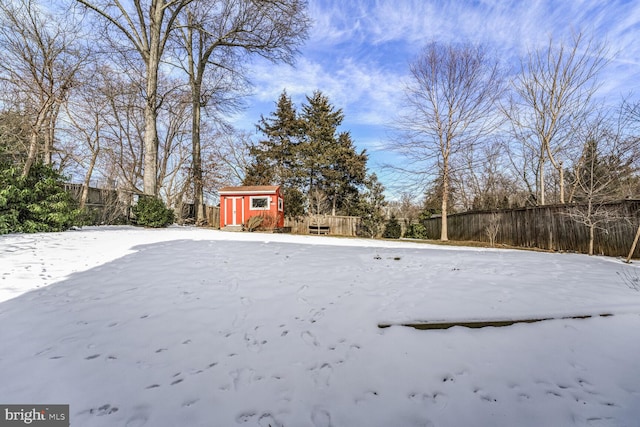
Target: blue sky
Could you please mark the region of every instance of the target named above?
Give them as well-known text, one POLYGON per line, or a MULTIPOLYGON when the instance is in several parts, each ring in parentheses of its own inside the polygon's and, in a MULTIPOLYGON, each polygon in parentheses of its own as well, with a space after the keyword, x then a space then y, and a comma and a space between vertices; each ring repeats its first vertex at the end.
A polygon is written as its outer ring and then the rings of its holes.
POLYGON ((285 88, 298 107, 315 90, 322 90, 336 108, 342 108, 346 115, 341 130, 350 131, 357 147, 370 153, 369 168, 380 176, 383 183, 393 192, 393 182, 380 165, 395 160, 384 148, 389 138, 389 126, 402 104, 404 83, 408 75, 408 65, 426 43, 433 41, 483 43, 492 48, 507 66, 517 65, 518 58, 531 49, 546 45, 550 35, 555 39, 568 38, 577 30, 608 44, 612 60, 601 76, 602 84, 600 95, 610 103, 618 103, 623 95, 638 99, 640 76, 640 1, 569 0, 337 0, 309 0, 309 12, 314 24, 294 67, 258 61, 254 63, 251 79, 254 85, 254 95, 247 100, 248 109, 234 119, 236 127, 252 132, 261 114, 267 115, 274 110, 277 97, 285 88))

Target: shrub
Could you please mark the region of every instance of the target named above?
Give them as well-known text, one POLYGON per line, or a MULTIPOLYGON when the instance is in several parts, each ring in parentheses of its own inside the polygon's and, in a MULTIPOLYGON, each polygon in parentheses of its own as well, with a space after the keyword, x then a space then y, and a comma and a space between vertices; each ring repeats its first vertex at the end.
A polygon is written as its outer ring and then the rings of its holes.
POLYGON ((40 232, 63 231, 75 225, 80 224, 80 211, 77 207, 77 203, 64 187, 64 177, 49 165, 39 164, 34 164, 26 177, 22 177, 22 168, 15 165, 4 165, 0 170, 0 234, 16 232, 23 232, 27 233, 40 232))
POLYGON ((397 239, 401 237, 401 226, 397 219, 396 219, 395 215, 392 215, 385 225, 385 226, 382 238, 397 239))
POLYGON ((404 236, 405 238, 422 239, 427 239, 427 234, 425 226, 421 223, 413 223, 408 226, 405 232, 404 236))
POLYGON ((253 216, 248 219, 246 223, 246 227, 249 232, 252 232, 259 228, 264 220, 264 216, 253 216))
POLYGON ((277 223, 277 217, 271 214, 262 213, 263 214, 250 217, 246 222, 245 227, 248 231, 252 232, 258 230, 268 230, 272 231, 275 227, 277 223))
POLYGON ((154 196, 144 195, 140 196, 136 205, 131 209, 135 217, 136 224, 144 227, 161 228, 173 224, 175 220, 175 215, 174 211, 166 207, 162 200, 154 196))

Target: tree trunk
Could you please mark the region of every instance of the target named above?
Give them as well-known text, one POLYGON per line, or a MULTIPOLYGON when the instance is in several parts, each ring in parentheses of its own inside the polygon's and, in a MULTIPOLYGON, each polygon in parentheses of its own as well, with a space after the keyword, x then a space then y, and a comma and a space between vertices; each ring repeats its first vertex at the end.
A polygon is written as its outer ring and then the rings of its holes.
POLYGON ((332 216, 336 216, 336 209, 337 199, 337 195, 338 194, 334 193, 332 203, 332 216))
POLYGON ((26 161, 23 168, 22 176, 24 177, 28 176, 30 170, 34 163, 35 163, 38 151, 38 131, 32 130, 30 138, 30 142, 28 154, 26 161))
POLYGON ((561 160, 559 163, 559 174, 560 184, 559 182, 560 188, 560 202, 561 204, 565 204, 565 199, 564 195, 565 191, 564 182, 564 174, 563 163, 561 160))
POLYGON ((38 113, 36 120, 31 129, 30 140, 29 148, 27 158, 24 165, 23 170, 22 176, 25 177, 28 175, 31 168, 37 159, 39 149, 38 144, 38 138, 44 121, 46 117, 46 113, 49 108, 51 108, 51 102, 52 101, 48 100, 38 113))
POLYGON ((448 164, 446 159, 444 160, 443 175, 442 190, 441 221, 441 234, 440 241, 448 241, 448 233, 447 212, 449 184, 449 177, 448 164))
POLYGON ((539 170, 539 199, 537 205, 541 206, 545 205, 545 190, 544 169, 544 161, 543 157, 540 161, 539 170))
POLYGON ((638 241, 640 238, 640 226, 639 226, 636 233, 632 246, 630 249, 630 251, 625 261, 627 263, 629 263, 635 251, 638 241))
POLYGON ((588 255, 593 255, 594 243, 594 232, 595 224, 591 224, 589 227, 589 246, 588 255))
POLYGON ((192 167, 194 191, 194 205, 197 225, 204 224, 206 221, 204 209, 203 186, 203 178, 201 152, 200 128, 201 124, 201 110, 200 97, 201 87, 199 82, 192 83, 192 167))
POLYGON ((143 189, 145 195, 157 195, 157 166, 158 150, 157 127, 156 121, 157 119, 157 114, 152 103, 155 103, 155 95, 152 99, 148 98, 145 108, 145 123, 144 146, 144 158, 143 189))
POLYGON ((84 179, 82 192, 79 205, 80 209, 83 209, 85 206, 88 198, 90 182, 92 175, 97 159, 99 152, 99 148, 93 151, 87 171, 84 179))
POLYGON ((144 194, 155 196, 158 194, 158 184, 157 179, 158 157, 157 112, 158 69, 160 64, 161 54, 161 28, 164 2, 154 2, 152 7, 149 28, 150 45, 148 55, 146 58, 146 100, 144 112, 145 121, 144 144, 144 159, 143 188, 144 194))
POLYGON ((56 103, 52 105, 49 113, 46 119, 47 123, 47 131, 45 136, 44 153, 44 163, 48 165, 52 165, 53 161, 52 157, 54 149, 55 131, 55 127, 59 113, 60 105, 56 103))

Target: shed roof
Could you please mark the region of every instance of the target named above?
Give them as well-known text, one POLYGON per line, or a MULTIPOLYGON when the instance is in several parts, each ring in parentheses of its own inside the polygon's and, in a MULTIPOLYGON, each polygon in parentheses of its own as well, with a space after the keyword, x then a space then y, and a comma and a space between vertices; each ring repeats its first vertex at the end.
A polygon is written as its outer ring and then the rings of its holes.
POLYGON ((220 195, 241 194, 276 194, 280 186, 238 186, 236 187, 226 187, 220 188, 218 192, 220 195))

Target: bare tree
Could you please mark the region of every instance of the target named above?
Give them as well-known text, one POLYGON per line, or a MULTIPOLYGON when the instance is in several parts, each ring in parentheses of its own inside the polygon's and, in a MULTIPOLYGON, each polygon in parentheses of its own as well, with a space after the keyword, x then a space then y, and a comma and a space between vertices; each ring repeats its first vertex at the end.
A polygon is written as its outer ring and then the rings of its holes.
POLYGON ((84 171, 83 187, 80 196, 80 208, 84 208, 88 198, 90 184, 101 150, 103 136, 102 132, 105 126, 106 112, 108 108, 108 100, 105 96, 103 81, 107 74, 104 70, 93 68, 91 74, 91 79, 86 79, 85 82, 91 81, 91 84, 84 84, 80 89, 75 97, 65 104, 65 115, 71 125, 69 131, 70 135, 77 141, 82 141, 82 148, 76 156, 76 160, 84 171))
POLYGON ((485 227, 485 232, 488 238, 491 247, 495 247, 496 239, 500 229, 500 218, 499 214, 494 212, 490 216, 487 224, 485 227))
POLYGON ((246 175, 246 172, 251 162, 250 150, 251 144, 250 135, 246 133, 240 132, 227 127, 207 130, 208 134, 207 141, 203 146, 203 167, 205 179, 204 192, 210 195, 216 194, 216 189, 222 186, 228 186, 241 185, 246 175))
POLYGON ((191 3, 186 9, 182 22, 179 45, 186 55, 181 65, 188 75, 191 92, 192 124, 192 167, 197 223, 204 222, 203 178, 200 133, 202 108, 228 112, 238 108, 238 93, 244 90, 246 79, 243 65, 245 56, 255 54, 276 62, 292 63, 298 44, 306 37, 309 20, 305 13, 305 2, 298 0, 286 0, 264 1, 250 0, 244 1, 226 0, 215 2, 199 0, 191 3))
MULTIPOLYGON (((190 182, 189 169, 189 164, 191 160, 191 152, 189 148, 190 130, 189 92, 176 90, 173 96, 165 98, 159 114, 160 121, 159 132, 160 141, 159 148, 158 183, 167 205, 176 207, 182 204, 185 193, 190 182)), ((167 78, 166 82, 171 84, 171 80, 167 78)), ((175 88, 178 82, 173 82, 175 88)))
POLYGON ((573 220, 586 226, 589 230, 589 255, 593 255, 595 230, 600 229, 605 230, 604 226, 610 221, 623 219, 617 211, 606 204, 621 197, 624 181, 632 175, 634 171, 631 166, 634 159, 634 144, 624 138, 620 132, 620 128, 611 122, 608 117, 601 115, 592 120, 589 124, 582 129, 583 151, 580 158, 571 174, 575 187, 574 203, 567 213, 573 220))
POLYGON ((8 94, 18 99, 26 116, 31 119, 28 151, 23 168, 23 176, 27 175, 31 167, 41 153, 43 162, 51 164, 54 148, 55 130, 60 107, 66 100, 75 82, 76 75, 83 63, 84 59, 77 46, 77 37, 79 30, 73 20, 61 21, 48 12, 34 0, 17 0, 0 3, 0 79, 4 81, 9 89, 8 94))
POLYGON ((407 158, 410 167, 403 170, 421 179, 429 175, 429 167, 438 170, 438 179, 442 187, 442 200, 441 207, 442 217, 441 240, 448 240, 447 224, 452 160, 487 137, 499 125, 499 116, 495 114, 496 100, 502 95, 502 80, 497 60, 489 56, 484 47, 467 44, 461 45, 446 45, 435 42, 427 45, 419 56, 410 66, 412 80, 406 90, 407 110, 396 123, 402 135, 392 145, 392 149, 407 158))
POLYGON ((158 132, 157 125, 160 102, 158 94, 160 64, 171 32, 176 28, 178 17, 182 11, 192 0, 132 0, 126 3, 119 0, 75 0, 80 4, 92 11, 107 25, 108 34, 115 35, 122 45, 123 50, 133 48, 139 55, 144 65, 144 81, 145 85, 144 100, 144 155, 143 190, 145 194, 154 195, 158 193, 157 169, 158 159, 158 132))
POLYGON ((461 208, 465 210, 482 210, 504 208, 508 208, 514 205, 521 205, 521 192, 514 178, 507 170, 508 156, 504 155, 504 143, 496 138, 479 147, 472 147, 464 152, 456 161, 456 166, 453 171, 454 180, 461 208))
POLYGON ((139 90, 139 83, 111 71, 109 80, 104 80, 103 94, 107 102, 107 108, 105 112, 105 126, 102 132, 103 141, 102 148, 106 162, 103 169, 103 174, 117 179, 119 186, 130 192, 138 194, 142 193, 144 136, 145 128, 144 112, 140 102, 142 98, 139 90))
POLYGON ((559 202, 565 203, 564 159, 568 156, 568 149, 572 134, 586 119, 593 108, 593 96, 597 89, 596 78, 598 74, 607 63, 607 50, 605 45, 596 43, 590 39, 586 40, 582 34, 575 34, 569 43, 561 42, 557 45, 551 37, 546 48, 531 51, 521 63, 520 71, 513 83, 513 90, 505 112, 511 124, 512 135, 528 153, 525 157, 536 170, 536 203, 544 206, 546 202, 545 175, 545 166, 547 159, 557 172, 559 184, 559 202))

